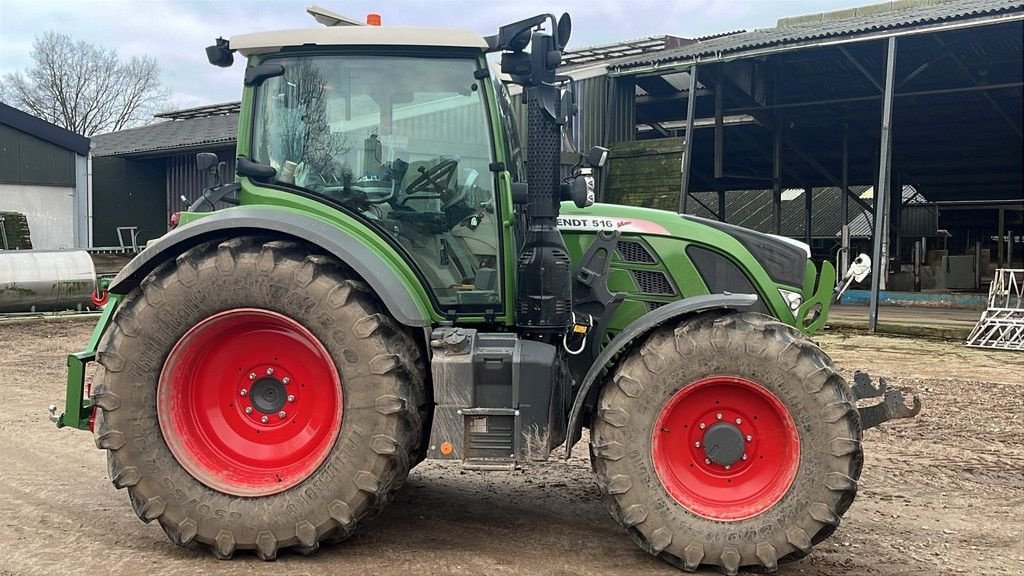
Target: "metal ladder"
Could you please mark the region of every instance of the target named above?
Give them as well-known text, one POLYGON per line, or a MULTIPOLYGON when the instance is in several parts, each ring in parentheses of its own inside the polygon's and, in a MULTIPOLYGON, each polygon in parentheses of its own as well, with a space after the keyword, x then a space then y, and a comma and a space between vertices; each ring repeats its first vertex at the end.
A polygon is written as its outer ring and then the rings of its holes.
POLYGON ((1024 351, 1024 269, 997 269, 990 288, 987 307, 966 342, 966 346, 982 348, 1024 351))

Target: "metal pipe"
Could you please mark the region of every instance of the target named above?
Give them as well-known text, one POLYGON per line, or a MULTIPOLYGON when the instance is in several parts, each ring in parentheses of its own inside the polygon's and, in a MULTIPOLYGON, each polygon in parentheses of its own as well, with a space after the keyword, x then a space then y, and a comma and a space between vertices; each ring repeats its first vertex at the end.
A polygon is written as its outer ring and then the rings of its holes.
POLYGON ((693 122, 695 114, 695 108, 697 85, 697 67, 693 66, 690 70, 689 86, 684 146, 683 150, 681 183, 679 212, 683 214, 687 213, 689 190, 690 173, 692 168, 693 146, 694 141, 693 122))
POLYGON ((879 291, 882 280, 881 276, 887 272, 883 260, 887 255, 886 245, 889 240, 885 235, 888 206, 888 197, 891 175, 890 167, 892 134, 891 129, 893 112, 896 50, 896 37, 889 37, 886 64, 885 91, 883 103, 880 144, 878 184, 875 191, 875 210, 873 232, 873 253, 868 328, 871 333, 875 332, 877 327, 879 291))

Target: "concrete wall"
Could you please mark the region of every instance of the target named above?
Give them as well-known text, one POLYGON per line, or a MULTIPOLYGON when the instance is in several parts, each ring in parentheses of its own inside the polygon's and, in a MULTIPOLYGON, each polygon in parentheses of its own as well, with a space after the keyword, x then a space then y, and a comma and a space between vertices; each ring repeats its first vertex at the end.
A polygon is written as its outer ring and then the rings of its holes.
POLYGON ((11 211, 26 214, 34 249, 54 249, 71 248, 75 246, 75 222, 74 187, 42 186, 19 184, 0 184, 0 211, 11 211))

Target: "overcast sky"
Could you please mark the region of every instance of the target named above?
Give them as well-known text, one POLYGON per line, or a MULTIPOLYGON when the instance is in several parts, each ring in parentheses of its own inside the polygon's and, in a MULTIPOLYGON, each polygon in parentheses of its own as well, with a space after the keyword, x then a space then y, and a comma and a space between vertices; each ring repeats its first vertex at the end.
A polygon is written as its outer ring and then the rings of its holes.
POLYGON ((23 69, 30 63, 29 52, 35 36, 49 29, 108 48, 115 48, 121 56, 146 54, 158 59, 163 83, 172 91, 172 105, 181 108, 237 100, 240 94, 242 67, 238 60, 230 71, 208 65, 204 50, 217 37, 256 31, 319 26, 304 10, 313 3, 360 20, 369 12, 381 13, 384 25, 395 25, 468 28, 484 35, 494 33, 500 25, 544 12, 570 12, 574 23, 569 49, 663 34, 690 37, 773 26, 778 18, 871 4, 871 0, 506 0, 492 2, 483 0, 300 0, 108 0, 0 0, 0 74, 23 69))

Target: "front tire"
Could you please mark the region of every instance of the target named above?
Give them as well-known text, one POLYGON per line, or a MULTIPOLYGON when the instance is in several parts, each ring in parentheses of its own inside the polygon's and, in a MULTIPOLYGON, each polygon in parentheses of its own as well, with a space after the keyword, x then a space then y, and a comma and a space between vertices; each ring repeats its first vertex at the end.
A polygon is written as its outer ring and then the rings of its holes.
POLYGON ((135 512, 146 522, 157 520, 173 542, 185 546, 205 544, 220 558, 230 558, 235 551, 251 549, 262 559, 273 560, 281 548, 313 552, 321 541, 340 540, 351 534, 357 524, 382 508, 408 475, 411 456, 420 452, 424 375, 418 348, 347 268, 296 243, 246 237, 203 244, 158 267, 119 307, 97 353, 100 369, 93 390, 96 444, 107 451, 110 477, 116 488, 127 488, 135 512))
POLYGON ((702 315, 673 327, 661 327, 619 363, 612 379, 602 391, 592 429, 591 460, 611 512, 643 549, 687 571, 710 564, 729 575, 746 565, 774 571, 780 561, 802 557, 834 531, 853 500, 862 465, 861 430, 851 390, 822 351, 793 328, 757 313, 702 315))

